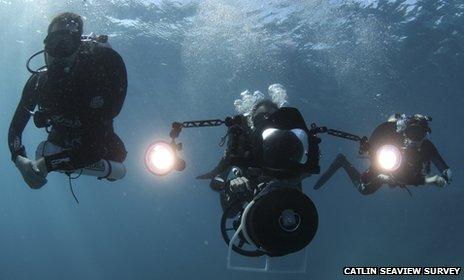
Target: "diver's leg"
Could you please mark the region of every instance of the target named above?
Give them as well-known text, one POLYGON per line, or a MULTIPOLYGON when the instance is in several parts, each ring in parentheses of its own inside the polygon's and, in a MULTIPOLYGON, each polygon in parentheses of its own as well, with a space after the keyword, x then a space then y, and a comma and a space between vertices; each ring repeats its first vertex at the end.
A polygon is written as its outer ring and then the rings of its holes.
POLYGON ((370 169, 361 175, 357 169, 353 167, 353 166, 346 158, 346 157, 341 154, 338 155, 337 160, 340 165, 346 172, 350 178, 352 182, 358 191, 362 194, 367 195, 375 193, 383 184, 375 177, 371 177, 374 175, 370 169))
POLYGON ((365 195, 372 194, 378 190, 382 186, 382 182, 380 182, 375 178, 371 178, 373 174, 370 169, 361 175, 357 169, 342 155, 340 153, 339 157, 339 161, 342 167, 348 175, 350 179, 355 187, 360 193, 365 195))
POLYGON ((342 166, 340 158, 345 157, 341 154, 338 154, 334 161, 332 163, 329 167, 319 178, 315 184, 313 188, 316 189, 318 189, 322 187, 336 172, 342 166))
POLYGON ((355 186, 360 193, 364 195, 367 195, 375 193, 383 184, 383 182, 379 180, 375 174, 369 169, 361 175, 359 181, 355 186))
POLYGON ((322 187, 336 172, 339 168, 343 168, 346 172, 355 185, 359 184, 360 180, 360 175, 359 173, 346 158, 343 154, 339 154, 329 167, 327 171, 323 174, 321 176, 316 183, 314 187, 314 189, 318 189, 322 187))
POLYGON ((356 186, 359 192, 364 195, 367 195, 375 193, 382 185, 383 184, 377 184, 375 183, 365 184, 362 183, 356 186))
POLYGON ((347 160, 345 156, 341 155, 340 160, 339 158, 342 167, 345 171, 354 185, 357 186, 361 184, 361 175, 357 169, 347 160))

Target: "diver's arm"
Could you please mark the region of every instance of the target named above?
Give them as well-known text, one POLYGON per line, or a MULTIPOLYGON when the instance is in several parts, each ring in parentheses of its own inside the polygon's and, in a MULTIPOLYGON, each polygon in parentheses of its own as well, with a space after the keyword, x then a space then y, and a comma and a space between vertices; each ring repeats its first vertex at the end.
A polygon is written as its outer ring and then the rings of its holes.
POLYGON ((26 83, 21 98, 11 122, 8 134, 8 142, 11 154, 12 161, 13 161, 20 172, 25 182, 32 188, 36 189, 42 187, 47 181, 45 178, 47 174, 45 171, 40 169, 38 161, 29 160, 26 156, 25 148, 22 144, 22 134, 30 118, 30 111, 34 110, 34 109, 37 104, 36 88, 38 80, 38 75, 33 74, 26 83))
POLYGON ((210 171, 206 173, 200 175, 195 178, 198 179, 202 180, 207 179, 212 179, 211 184, 213 184, 213 181, 217 179, 219 183, 220 182, 225 182, 225 179, 229 173, 231 168, 231 164, 230 159, 227 155, 228 154, 227 149, 226 149, 225 153, 216 166, 210 171))
POLYGON ((433 183, 438 185, 441 186, 445 185, 442 181, 442 180, 446 181, 446 183, 450 184, 452 180, 452 174, 451 170, 442 157, 438 151, 436 147, 431 141, 427 140, 424 144, 426 149, 425 149, 429 156, 429 157, 433 164, 434 164, 441 174, 441 176, 435 176, 427 178, 426 179, 426 183, 433 183), (436 178, 434 179, 431 178, 436 178))
POLYGON ((440 172, 441 173, 442 173, 446 170, 450 168, 449 167, 444 160, 438 151, 436 147, 431 141, 427 140, 426 141, 424 144, 427 148, 427 152, 429 153, 430 159, 432 162, 440 172))
MULTIPOLYGON (((240 139, 239 138, 243 130, 239 126, 235 125, 228 128, 226 136, 227 138, 227 146, 223 156, 219 162, 214 169, 204 174, 197 176, 196 179, 212 179, 219 176, 221 181, 224 181, 230 171, 231 167, 235 165, 241 165, 239 154, 240 139)), ((238 116, 234 117, 237 118, 238 116)))
POLYGON ((25 148, 22 144, 22 134, 31 116, 30 111, 33 111, 37 103, 37 97, 35 93, 35 88, 37 83, 38 75, 34 74, 29 79, 26 83, 24 88, 22 94, 20 101, 17 107, 10 125, 8 135, 8 142, 12 161, 15 161, 18 155, 26 157, 26 153, 25 148))

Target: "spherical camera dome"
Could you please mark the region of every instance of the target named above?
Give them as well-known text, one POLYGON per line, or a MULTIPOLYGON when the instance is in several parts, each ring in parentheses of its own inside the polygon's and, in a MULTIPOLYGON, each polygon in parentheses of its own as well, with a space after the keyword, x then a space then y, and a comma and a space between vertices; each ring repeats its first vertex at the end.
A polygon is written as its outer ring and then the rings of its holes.
POLYGON ((263 144, 263 161, 267 168, 285 169, 290 168, 296 164, 304 164, 307 159, 307 136, 305 132, 299 129, 291 130, 281 130, 273 128, 268 128, 262 132, 263 144))

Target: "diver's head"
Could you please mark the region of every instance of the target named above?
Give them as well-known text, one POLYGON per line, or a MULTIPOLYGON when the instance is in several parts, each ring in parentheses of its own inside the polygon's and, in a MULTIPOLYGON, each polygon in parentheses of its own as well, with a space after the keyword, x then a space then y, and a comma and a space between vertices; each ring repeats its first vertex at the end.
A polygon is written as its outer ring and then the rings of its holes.
POLYGON ((81 36, 83 33, 83 21, 79 15, 72 13, 62 13, 53 18, 48 28, 48 34, 44 41, 45 47, 45 60, 47 67, 57 70, 69 70, 69 68, 73 66, 76 60, 78 51, 81 44, 81 36))
POLYGON ((278 105, 270 100, 266 99, 258 102, 254 105, 250 115, 251 117, 251 121, 254 127, 259 127, 261 122, 262 122, 268 118, 271 114, 275 112, 279 109, 278 105))
POLYGON ((420 144, 427 136, 427 134, 431 133, 431 129, 429 123, 432 119, 430 117, 419 114, 416 114, 412 116, 400 115, 402 116, 398 118, 397 123, 397 132, 401 133, 410 144, 420 144))

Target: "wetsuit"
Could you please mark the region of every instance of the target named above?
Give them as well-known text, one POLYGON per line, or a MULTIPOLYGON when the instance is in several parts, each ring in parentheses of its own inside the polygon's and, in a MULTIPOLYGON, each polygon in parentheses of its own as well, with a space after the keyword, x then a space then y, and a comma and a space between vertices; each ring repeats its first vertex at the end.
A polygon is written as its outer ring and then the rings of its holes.
POLYGON ((127 76, 124 63, 119 54, 110 48, 97 46, 96 42, 82 42, 78 54, 76 62, 68 74, 62 71, 54 71, 52 67, 47 70, 32 75, 27 82, 23 90, 21 99, 16 110, 9 129, 8 141, 13 162, 18 155, 26 157, 25 149, 22 143, 22 133, 31 116, 31 112, 37 107, 41 115, 46 117, 49 134, 48 141, 63 148, 64 152, 44 157, 48 171, 61 170, 75 170, 104 159, 120 162, 124 161, 126 152, 123 142, 114 132, 113 125, 113 120, 120 112, 126 95, 127 85, 127 76))

